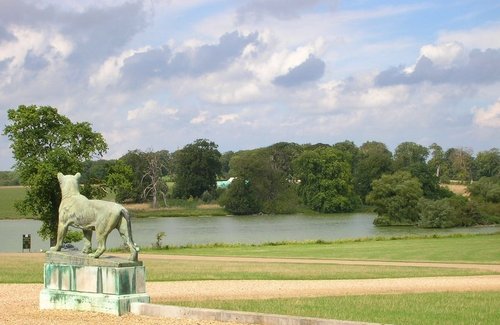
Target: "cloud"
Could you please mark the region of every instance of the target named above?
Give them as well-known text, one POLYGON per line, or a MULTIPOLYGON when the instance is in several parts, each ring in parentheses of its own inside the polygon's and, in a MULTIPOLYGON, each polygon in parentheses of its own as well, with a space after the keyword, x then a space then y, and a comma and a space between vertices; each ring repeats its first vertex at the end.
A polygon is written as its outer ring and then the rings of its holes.
POLYGON ((178 109, 161 106, 157 101, 153 100, 149 100, 141 107, 128 111, 127 116, 127 121, 138 120, 148 120, 152 118, 158 119, 156 118, 163 116, 174 117, 178 113, 178 109))
POLYGON ((310 55, 306 60, 297 66, 293 68, 289 69, 288 73, 284 75, 279 76, 275 78, 273 82, 277 85, 285 87, 289 87, 298 86, 304 83, 318 80, 323 76, 325 69, 325 62, 322 60, 312 55, 310 55))
POLYGON ((206 122, 208 117, 208 112, 206 111, 201 111, 197 116, 191 119, 190 123, 193 124, 200 124, 206 122))
POLYGON ((287 20, 300 17, 301 13, 309 9, 313 9, 322 5, 326 6, 332 11, 336 6, 338 1, 324 0, 251 0, 237 10, 238 20, 242 22, 249 20, 252 21, 257 21, 262 19, 267 16, 269 16, 281 20, 287 20))
MULTIPOLYGON (((383 86, 401 84, 414 84, 424 82, 428 82, 437 84, 441 83, 464 84, 476 83, 481 84, 487 84, 500 81, 500 49, 489 49, 483 50, 475 49, 469 52, 469 55, 466 61, 460 65, 447 66, 442 64, 442 55, 435 55, 434 61, 426 56, 421 56, 413 69, 409 69, 401 66, 388 69, 380 73, 376 78, 376 85, 383 86)), ((447 59, 446 62, 451 60, 447 59)))
POLYGON ((258 33, 252 33, 247 35, 243 35, 236 31, 222 35, 219 39, 218 44, 206 44, 176 52, 167 46, 159 48, 154 48, 144 52, 138 53, 126 58, 121 70, 124 82, 129 85, 136 85, 142 83, 146 83, 148 79, 160 78, 166 80, 176 76, 186 76, 197 77, 204 74, 224 69, 242 54, 247 45, 258 41, 258 33))
POLYGON ((237 114, 222 114, 224 115, 219 115, 216 120, 218 124, 224 124, 228 122, 234 121, 239 118, 239 115, 237 114))
POLYGON ((474 124, 481 127, 500 128, 500 98, 496 102, 489 107, 485 108, 477 108, 473 110, 474 116, 474 124))

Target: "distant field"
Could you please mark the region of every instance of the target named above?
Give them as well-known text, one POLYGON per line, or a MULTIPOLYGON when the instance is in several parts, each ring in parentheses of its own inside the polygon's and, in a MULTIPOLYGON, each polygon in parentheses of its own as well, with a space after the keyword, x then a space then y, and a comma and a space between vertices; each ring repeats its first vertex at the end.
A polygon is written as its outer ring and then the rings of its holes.
POLYGON ((20 215, 18 211, 14 207, 15 202, 19 201, 23 199, 26 192, 25 188, 20 186, 2 186, 0 189, 0 219, 12 219, 27 218, 24 216, 20 215))

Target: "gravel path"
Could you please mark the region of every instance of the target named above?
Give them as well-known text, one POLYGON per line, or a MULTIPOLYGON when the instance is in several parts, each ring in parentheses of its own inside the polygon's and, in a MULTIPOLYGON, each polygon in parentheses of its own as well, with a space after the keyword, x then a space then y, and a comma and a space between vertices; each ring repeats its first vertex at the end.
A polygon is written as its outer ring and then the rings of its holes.
MULTIPOLYGON (((147 291, 154 303, 170 300, 270 298, 326 296, 345 295, 425 292, 482 291, 500 291, 500 275, 488 275, 484 276, 464 276, 382 279, 344 280, 316 280, 294 281, 260 280, 199 281, 163 282, 147 282, 147 291)), ((98 313, 52 310, 38 310, 39 294, 42 289, 43 284, 0 284, 0 324, 57 324, 61 323, 86 324, 93 322, 100 322, 104 324, 145 324, 214 325, 229 324, 210 321, 203 321, 168 319, 162 319, 128 314, 121 317, 98 313)), ((323 263, 375 265, 393 265, 398 262, 328 260, 323 263)), ((463 267, 463 264, 437 263, 402 263, 406 266, 463 267)), ((180 257, 151 255, 153 256, 140 256, 145 259, 152 258, 191 259, 195 258, 206 259, 218 259, 207 257, 180 257)), ((498 271, 498 265, 464 264, 468 267, 488 269, 498 271)), ((275 262, 310 263, 312 260, 288 259, 274 259, 275 262)), ((273 259, 255 259, 255 262, 271 262, 273 259)), ((241 260, 223 256, 220 260, 241 260)), ((314 263, 322 263, 323 260, 314 260, 314 263)))

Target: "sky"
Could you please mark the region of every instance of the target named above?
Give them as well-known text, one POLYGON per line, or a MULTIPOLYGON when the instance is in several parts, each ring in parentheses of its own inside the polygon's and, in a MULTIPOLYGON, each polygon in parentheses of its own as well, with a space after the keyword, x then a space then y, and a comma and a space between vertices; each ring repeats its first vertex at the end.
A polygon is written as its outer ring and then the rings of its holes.
MULTIPOLYGON (((467 148, 475 153, 500 146, 500 2, 493 0, 419 1, 315 0, 160 0, 138 1, 90 0, 0 0, 0 127, 8 125, 7 110, 23 105, 51 106, 75 122, 90 122, 94 131, 102 133, 109 147, 104 159, 117 159, 131 150, 177 150, 199 138, 216 142, 221 152, 258 148, 281 142, 333 144, 349 139, 359 146, 368 141, 383 141, 391 151, 400 143, 410 141, 426 146, 436 143, 445 148, 467 148)), ((1 135, 0 140, 0 170, 10 170, 14 163, 8 137, 1 135)))

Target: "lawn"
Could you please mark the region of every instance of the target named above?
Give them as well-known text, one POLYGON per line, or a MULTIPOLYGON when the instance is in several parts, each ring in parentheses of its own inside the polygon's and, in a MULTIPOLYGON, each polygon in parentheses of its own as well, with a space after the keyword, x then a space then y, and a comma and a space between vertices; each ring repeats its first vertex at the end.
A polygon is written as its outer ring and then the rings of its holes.
POLYGON ((253 300, 232 300, 228 301, 220 300, 176 302, 163 302, 170 304, 185 306, 218 309, 246 311, 322 318, 357 321, 397 324, 419 325, 424 324, 497 324, 500 317, 500 292, 477 292, 447 293, 438 293, 367 295, 329 297, 253 300))
POLYGON ((13 219, 28 218, 23 216, 16 210, 14 206, 15 202, 19 201, 23 199, 26 192, 25 187, 15 186, 0 186, 0 219, 13 219))
POLYGON ((462 235, 437 238, 421 237, 410 239, 393 240, 389 239, 359 241, 355 240, 326 243, 289 244, 283 245, 270 244, 266 245, 244 245, 213 247, 178 248, 160 251, 169 254, 215 256, 237 256, 260 257, 338 259, 386 260, 391 261, 417 261, 450 262, 495 263, 500 263, 500 232, 492 235, 462 235))

